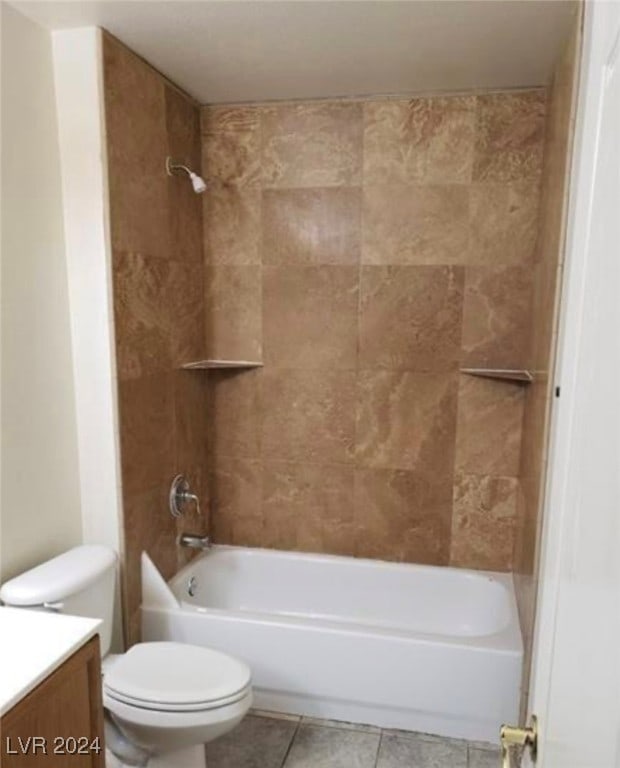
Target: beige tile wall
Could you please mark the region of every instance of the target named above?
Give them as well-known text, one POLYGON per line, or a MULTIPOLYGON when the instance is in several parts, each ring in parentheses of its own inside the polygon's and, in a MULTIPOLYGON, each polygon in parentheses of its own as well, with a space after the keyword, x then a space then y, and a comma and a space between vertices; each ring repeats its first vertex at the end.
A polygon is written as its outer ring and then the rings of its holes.
MULTIPOLYGON (((561 253, 563 205, 577 39, 568 48, 555 76, 545 134, 545 90, 393 100, 342 101, 203 108, 201 129, 198 106, 143 61, 106 34, 104 60, 125 534, 125 604, 131 642, 138 638, 139 553, 146 548, 166 577, 183 561, 173 543, 177 530, 166 509, 167 483, 176 471, 184 471, 212 510, 215 539, 224 542, 516 571, 520 609, 529 648, 546 436, 558 261, 561 253), (179 371, 181 363, 205 356, 264 360, 261 371, 206 375, 179 371), (531 388, 459 375, 460 366, 532 367, 540 373, 531 388), (184 178, 167 178, 161 169, 166 155, 202 169, 211 184, 203 205, 184 178)), ((204 532, 205 516, 183 524, 204 532)))
POLYGON ((264 360, 262 371, 214 374, 210 388, 210 483, 212 523, 216 541, 501 570, 512 569, 524 390, 521 386, 459 375, 459 366, 523 367, 528 359, 528 330, 538 217, 546 102, 544 89, 487 94, 395 100, 341 101, 202 108, 203 173, 211 187, 204 199, 205 299, 207 351, 212 356, 264 360))
MULTIPOLYGON (((546 91, 540 90, 399 100, 342 101, 203 108, 201 131, 198 107, 134 54, 106 35, 104 56, 125 534, 125 594, 130 640, 138 639, 139 553, 145 548, 168 577, 183 559, 173 544, 177 530, 166 509, 167 483, 176 471, 184 471, 210 507, 216 541, 515 571, 526 638, 531 638, 536 547, 550 394, 544 372, 550 369, 557 264, 561 250, 563 201, 576 44, 567 52, 556 74, 545 138, 546 91), (532 388, 460 375, 460 366, 532 367, 542 373, 532 388), (264 360, 263 370, 206 374, 178 371, 182 363, 205 356, 264 360), (165 155, 199 166, 211 185, 202 205, 185 180, 162 174, 165 155)), ((183 523, 205 531, 205 517, 183 523)))
MULTIPOLYGON (((116 350, 117 360, 124 519, 124 595, 128 642, 139 639, 140 552, 146 550, 166 577, 173 575, 184 557, 176 548, 176 525, 167 508, 168 485, 176 472, 187 473, 207 508, 206 387, 203 374, 177 370, 181 364, 203 356, 205 343, 201 203, 186 179, 166 177, 164 166, 166 155, 199 168, 201 151, 198 108, 149 66, 108 34, 104 36, 105 105, 110 198, 116 350)), ((207 519, 191 515, 183 524, 202 532, 207 519)))

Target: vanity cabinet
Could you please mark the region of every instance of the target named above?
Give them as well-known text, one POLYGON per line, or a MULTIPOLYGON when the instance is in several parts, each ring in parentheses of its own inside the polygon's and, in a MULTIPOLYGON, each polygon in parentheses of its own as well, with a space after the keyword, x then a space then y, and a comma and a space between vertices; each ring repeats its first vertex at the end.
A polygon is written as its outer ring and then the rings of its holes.
POLYGON ((101 668, 98 636, 95 636, 71 656, 3 716, 0 721, 2 768, 37 768, 44 765, 53 768, 105 768, 105 750, 103 738, 103 709, 101 689, 101 668))

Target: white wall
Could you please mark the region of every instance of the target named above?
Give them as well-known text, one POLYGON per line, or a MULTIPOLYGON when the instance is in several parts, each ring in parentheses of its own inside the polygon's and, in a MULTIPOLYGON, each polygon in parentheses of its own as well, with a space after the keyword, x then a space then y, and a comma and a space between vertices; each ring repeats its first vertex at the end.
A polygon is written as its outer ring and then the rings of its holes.
MULTIPOLYGON (((54 69, 56 86, 67 264, 71 318, 82 512, 83 543, 105 544, 120 553, 122 548, 120 468, 113 319, 112 279, 103 88, 101 31, 92 27, 53 32, 54 69)), ((122 642, 120 604, 120 592, 117 586, 117 609, 112 647, 119 650, 122 642)))
POLYGON ((53 75, 52 43, 50 34, 2 2, 1 7, 1 204, 2 226, 1 302, 2 380, 1 440, 0 581, 80 542, 82 533, 70 318, 65 255, 58 132, 53 75))
POLYGON ((102 64, 101 32, 93 27, 52 32, 60 145, 60 160, 64 206, 64 220, 71 320, 81 488, 83 537, 85 543, 106 544, 119 552, 120 546, 121 493, 113 319, 111 249, 109 226, 102 64))

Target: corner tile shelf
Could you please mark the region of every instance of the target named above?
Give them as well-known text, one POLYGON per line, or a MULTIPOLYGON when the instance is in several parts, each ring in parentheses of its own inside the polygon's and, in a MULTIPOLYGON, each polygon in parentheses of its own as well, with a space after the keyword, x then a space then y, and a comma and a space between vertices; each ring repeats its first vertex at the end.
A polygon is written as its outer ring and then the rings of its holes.
POLYGON ((479 377, 509 381, 522 384, 529 384, 534 380, 534 376, 529 370, 521 369, 503 369, 481 368, 461 368, 460 372, 466 374, 479 377))
POLYGON ((263 363, 258 361, 233 360, 207 359, 186 363, 180 367, 185 370, 222 370, 258 368, 263 366, 263 363))

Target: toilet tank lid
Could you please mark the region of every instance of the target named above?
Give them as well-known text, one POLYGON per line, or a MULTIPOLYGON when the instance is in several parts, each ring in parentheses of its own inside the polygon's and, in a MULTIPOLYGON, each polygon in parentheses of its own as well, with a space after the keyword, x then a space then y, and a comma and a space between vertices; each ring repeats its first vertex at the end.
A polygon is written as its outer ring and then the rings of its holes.
POLYGON ((61 601, 90 585, 116 562, 116 554, 111 548, 98 545, 83 545, 74 548, 19 575, 4 584, 0 590, 0 599, 4 604, 12 606, 32 606, 61 601))

